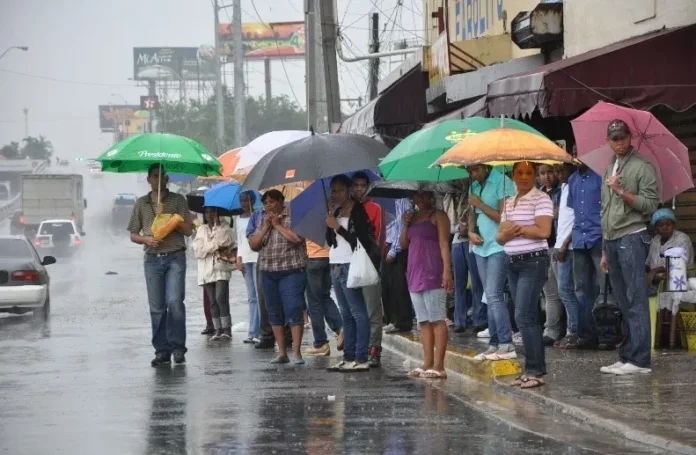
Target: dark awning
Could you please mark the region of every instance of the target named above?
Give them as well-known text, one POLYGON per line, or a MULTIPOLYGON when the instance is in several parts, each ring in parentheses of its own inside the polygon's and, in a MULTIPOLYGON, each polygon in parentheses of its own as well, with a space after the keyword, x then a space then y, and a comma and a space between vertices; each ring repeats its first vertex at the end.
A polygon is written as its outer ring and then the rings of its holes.
POLYGON ((696 40, 696 24, 684 27, 665 30, 627 40, 489 83, 487 96, 490 115, 528 115, 538 108, 543 116, 571 116, 594 105, 599 100, 624 104, 646 110, 663 103, 675 111, 682 111, 696 104, 696 59, 694 55, 694 44, 696 40))
POLYGON ((427 114, 425 95, 426 84, 424 74, 419 66, 409 72, 401 79, 342 123, 339 132, 350 133, 372 136, 379 136, 389 146, 393 146, 401 139, 418 130, 425 121, 427 114))

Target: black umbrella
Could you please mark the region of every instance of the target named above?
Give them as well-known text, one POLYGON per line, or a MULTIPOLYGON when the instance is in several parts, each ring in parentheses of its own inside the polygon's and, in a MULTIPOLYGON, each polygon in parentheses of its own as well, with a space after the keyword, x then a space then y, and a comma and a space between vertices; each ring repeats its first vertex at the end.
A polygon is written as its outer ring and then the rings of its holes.
POLYGON ((368 189, 367 193, 370 197, 379 198, 399 199, 404 198, 412 198, 417 191, 430 191, 443 194, 460 192, 455 186, 447 182, 425 182, 398 180, 388 181, 382 180, 373 182, 368 189))
POLYGON ((244 190, 257 190, 293 182, 304 181, 311 181, 353 171, 377 168, 381 158, 387 155, 390 150, 386 145, 366 136, 344 133, 312 135, 279 147, 265 156, 256 164, 247 177, 243 186, 244 190))

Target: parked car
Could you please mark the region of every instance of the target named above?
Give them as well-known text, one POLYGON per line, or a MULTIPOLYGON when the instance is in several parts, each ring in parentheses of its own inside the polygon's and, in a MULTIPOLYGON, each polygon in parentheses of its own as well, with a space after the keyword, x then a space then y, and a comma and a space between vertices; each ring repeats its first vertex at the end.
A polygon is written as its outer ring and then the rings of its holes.
POLYGON ((115 197, 112 208, 112 217, 111 222, 113 231, 126 230, 131 214, 137 198, 136 194, 124 193, 120 193, 115 197))
POLYGON ((43 221, 40 225, 34 243, 38 251, 43 252, 50 253, 56 256, 71 256, 80 250, 82 238, 85 234, 84 232, 79 232, 75 224, 72 220, 58 219, 43 221))
POLYGON ((50 312, 50 278, 45 266, 56 263, 56 259, 52 255, 41 258, 29 240, 23 236, 0 236, 0 312, 22 314, 30 311, 47 318, 50 312))

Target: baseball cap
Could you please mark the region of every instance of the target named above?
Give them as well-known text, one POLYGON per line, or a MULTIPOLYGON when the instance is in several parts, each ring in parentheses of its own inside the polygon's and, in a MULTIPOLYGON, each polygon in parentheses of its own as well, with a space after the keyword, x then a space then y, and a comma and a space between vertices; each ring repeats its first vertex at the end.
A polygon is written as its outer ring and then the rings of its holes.
POLYGON ((609 123, 607 130, 607 137, 610 139, 614 139, 631 135, 630 129, 626 122, 619 119, 615 119, 609 123))

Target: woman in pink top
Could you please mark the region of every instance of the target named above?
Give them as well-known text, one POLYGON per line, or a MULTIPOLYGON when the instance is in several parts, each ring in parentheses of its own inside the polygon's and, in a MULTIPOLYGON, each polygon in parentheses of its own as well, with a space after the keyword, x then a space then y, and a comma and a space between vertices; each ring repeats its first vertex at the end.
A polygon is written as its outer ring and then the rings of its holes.
POLYGON ((518 162, 513 167, 513 180, 517 187, 517 194, 507 199, 496 239, 503 246, 509 262, 508 271, 508 279, 515 307, 515 319, 521 334, 525 351, 525 372, 512 383, 523 388, 532 388, 544 385, 543 377, 546 373, 545 356, 542 333, 542 327, 539 320, 538 303, 542 288, 547 280, 549 261, 547 240, 551 233, 553 214, 553 205, 549 196, 534 187, 536 170, 534 164, 529 162, 518 162))

